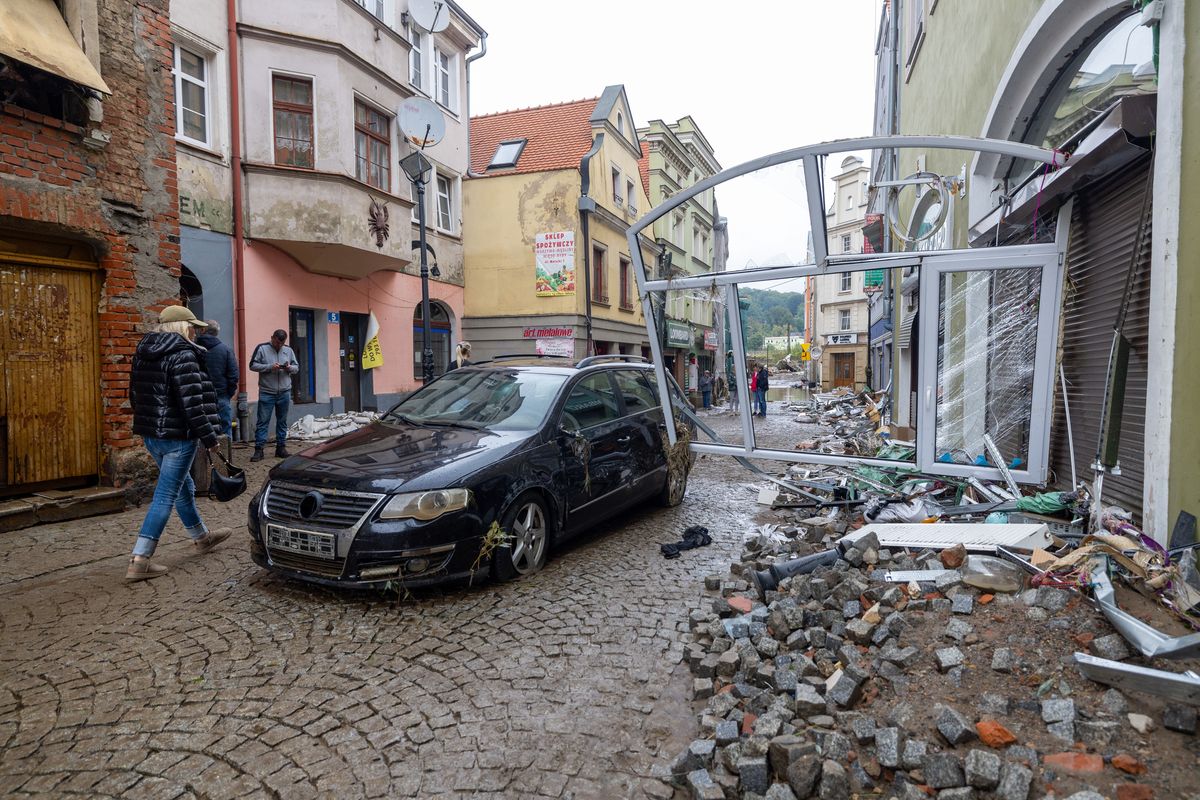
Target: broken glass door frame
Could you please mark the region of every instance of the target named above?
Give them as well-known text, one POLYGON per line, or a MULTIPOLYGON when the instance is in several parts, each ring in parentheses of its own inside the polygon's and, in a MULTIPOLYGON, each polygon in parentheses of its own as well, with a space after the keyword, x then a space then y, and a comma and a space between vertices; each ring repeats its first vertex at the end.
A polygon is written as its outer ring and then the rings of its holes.
MULTIPOLYGON (((733 347, 736 379, 745 387, 748 379, 737 294, 738 284, 912 266, 918 267, 920 308, 937 309, 941 277, 947 274, 1024 268, 1040 270, 1036 342, 1026 464, 1009 472, 1017 482, 1043 483, 1046 476, 1053 381, 1067 226, 1060 221, 1053 244, 1005 245, 982 249, 831 255, 827 252, 823 165, 827 155, 852 151, 904 148, 964 151, 995 154, 1054 164, 1056 153, 1029 145, 998 140, 953 136, 886 136, 834 141, 783 151, 727 169, 671 196, 628 229, 627 235, 661 397, 669 396, 661 338, 651 304, 651 294, 695 288, 724 294, 733 347), (647 275, 638 237, 658 220, 692 198, 733 178, 794 161, 802 161, 807 196, 814 264, 770 267, 652 280, 647 275)), ((760 448, 755 444, 750 403, 741 403, 743 445, 691 442, 693 452, 827 465, 892 467, 913 466, 928 474, 1001 479, 1003 473, 995 467, 940 462, 935 451, 936 407, 938 392, 937 337, 939 314, 921 314, 918 360, 919 411, 915 461, 906 461, 760 448)), ((675 414, 669 404, 664 404, 669 442, 676 443, 675 414)))

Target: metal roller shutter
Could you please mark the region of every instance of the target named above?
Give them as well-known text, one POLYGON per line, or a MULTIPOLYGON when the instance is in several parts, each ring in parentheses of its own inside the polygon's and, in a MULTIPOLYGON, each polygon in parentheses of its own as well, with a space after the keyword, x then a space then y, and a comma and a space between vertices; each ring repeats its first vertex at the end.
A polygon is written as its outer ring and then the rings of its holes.
MULTIPOLYGON (((1137 231, 1149 160, 1148 156, 1081 190, 1076 196, 1067 263, 1062 336, 1062 363, 1067 385, 1073 434, 1076 472, 1080 481, 1090 481, 1096 453, 1112 329, 1118 315, 1137 231)), ((1119 456, 1121 476, 1106 475, 1103 487, 1104 501, 1129 509, 1139 521, 1142 513, 1150 274, 1150 248, 1146 245, 1136 267, 1125 330, 1131 346, 1119 456)), ((1056 486, 1067 489, 1071 475, 1065 413, 1061 402, 1057 402, 1052 430, 1050 460, 1056 486)))

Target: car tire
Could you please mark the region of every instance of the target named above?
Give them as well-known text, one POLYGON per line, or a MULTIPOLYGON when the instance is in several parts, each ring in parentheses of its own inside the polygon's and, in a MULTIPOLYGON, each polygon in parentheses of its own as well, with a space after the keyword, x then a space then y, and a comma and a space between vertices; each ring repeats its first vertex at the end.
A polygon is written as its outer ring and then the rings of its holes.
POLYGON ((545 563, 552 535, 552 522, 545 501, 534 492, 529 492, 517 498, 504 513, 500 521, 501 528, 510 536, 507 546, 496 548, 492 562, 493 574, 498 580, 507 581, 527 576, 539 571, 545 563))
POLYGON ((664 507, 674 507, 680 505, 686 492, 689 473, 689 469, 681 468, 673 469, 668 465, 666 480, 658 498, 660 505, 664 507))

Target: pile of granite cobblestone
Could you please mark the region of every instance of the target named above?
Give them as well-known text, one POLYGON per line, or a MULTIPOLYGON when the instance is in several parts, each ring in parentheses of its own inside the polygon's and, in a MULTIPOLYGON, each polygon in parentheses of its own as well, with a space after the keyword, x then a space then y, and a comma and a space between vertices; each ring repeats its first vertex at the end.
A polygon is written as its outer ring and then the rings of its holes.
MULTIPOLYGON (((834 564, 784 579, 760 596, 751 580, 753 570, 825 549, 843 530, 770 525, 747 537, 740 560, 725 574, 706 577, 706 607, 692 611, 686 649, 702 735, 655 774, 678 795, 697 799, 840 800, 866 796, 907 800, 1023 800, 1046 797, 1086 800, 1149 800, 1156 790, 1145 778, 1148 766, 1196 755, 1196 709, 1123 693, 1088 681, 1070 666, 1070 652, 1082 645, 1098 656, 1121 660, 1131 656, 1122 638, 1074 592, 1047 586, 1004 595, 965 585, 952 567, 962 554, 886 549, 872 533, 857 539, 834 564), (944 571, 936 582, 900 584, 882 581, 883 571, 936 569, 944 571)), ((1174 778, 1164 764, 1158 785, 1195 787, 1159 797, 1200 798, 1200 783, 1185 770, 1174 778)))

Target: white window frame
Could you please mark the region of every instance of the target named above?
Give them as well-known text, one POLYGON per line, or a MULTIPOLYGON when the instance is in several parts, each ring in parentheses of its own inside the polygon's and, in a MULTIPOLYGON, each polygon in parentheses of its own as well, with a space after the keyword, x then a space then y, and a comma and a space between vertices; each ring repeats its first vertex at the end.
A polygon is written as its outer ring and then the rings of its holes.
POLYGON ((426 85, 426 77, 429 73, 425 60, 425 49, 423 43, 425 39, 425 34, 414 26, 409 25, 408 36, 410 44, 409 67, 409 83, 415 88, 427 93, 429 89, 426 85))
POLYGON ((850 234, 843 234, 841 238, 842 246, 842 253, 850 253, 852 250, 852 238, 850 234))
POLYGON ((212 119, 215 108, 212 80, 215 61, 211 52, 188 41, 173 40, 173 73, 176 104, 176 139, 209 150, 214 150, 213 133, 215 127, 212 119), (204 112, 205 132, 205 141, 197 140, 184 134, 182 106, 182 85, 184 81, 198 85, 204 90, 205 104, 204 112), (180 66, 180 50, 185 50, 201 59, 204 66, 205 80, 201 82, 192 76, 184 74, 180 66))
POLYGON ((852 328, 852 315, 850 309, 839 309, 839 332, 849 332, 852 328))
POLYGON ((434 99, 438 104, 452 113, 457 114, 457 98, 458 92, 457 77, 458 73, 457 64, 457 55, 444 49, 436 44, 433 49, 434 99), (444 56, 448 64, 443 68, 442 61, 444 56))
POLYGON ((625 183, 626 193, 626 204, 628 209, 631 214, 637 214, 636 193, 636 188, 634 182, 627 178, 625 183))
POLYGON ((457 229, 456 225, 455 202, 457 193, 456 188, 457 180, 455 176, 438 172, 434 180, 435 212, 436 216, 435 225, 437 229, 447 233, 454 234, 457 229), (442 225, 442 201, 443 197, 442 186, 442 181, 445 181, 447 189, 446 200, 448 221, 446 225, 442 225))
POLYGON ((385 10, 384 5, 384 0, 354 0, 357 4, 377 19, 383 22, 385 10))
POLYGON ((852 272, 842 272, 839 277, 839 293, 848 293, 852 291, 853 285, 852 272))
POLYGON ((624 199, 622 195, 622 175, 621 170, 614 165, 611 169, 611 185, 614 205, 621 208, 624 204, 624 199))
MULTIPOLYGON (((915 460, 903 462, 877 458, 770 449, 757 446, 748 407, 742 412, 742 443, 692 442, 688 448, 695 453, 844 466, 896 467, 906 463, 925 473, 1002 480, 1006 477, 997 467, 939 462, 935 451, 939 304, 940 281, 945 273, 1035 268, 1040 278, 1027 440, 1026 463, 1005 473, 1020 483, 1043 484, 1047 476, 1053 389, 1065 258, 1070 219, 1069 206, 1060 211, 1055 243, 913 253, 864 253, 831 256, 824 251, 829 231, 820 200, 820 188, 825 179, 821 169, 828 155, 871 149, 918 147, 930 150, 967 150, 1052 163, 1056 156, 1049 150, 1019 143, 959 136, 881 136, 805 146, 772 156, 770 167, 793 161, 802 162, 810 197, 809 212, 817 258, 813 264, 762 268, 751 271, 719 272, 667 279, 649 277, 638 244, 646 229, 696 196, 695 186, 681 191, 630 226, 626 235, 634 262, 660 395, 668 393, 669 379, 664 369, 662 342, 651 304, 653 294, 694 289, 724 292, 738 380, 748 380, 737 293, 740 284, 820 276, 831 272, 918 267, 921 310, 932 310, 921 315, 917 367, 918 424, 915 460)), ((720 172, 705 189, 765 168, 760 158, 720 172)), ((674 444, 675 409, 666 406, 668 440, 674 444)))
POLYGON ((673 216, 674 225, 673 232, 673 243, 682 250, 684 248, 685 224, 685 218, 681 213, 673 216))

